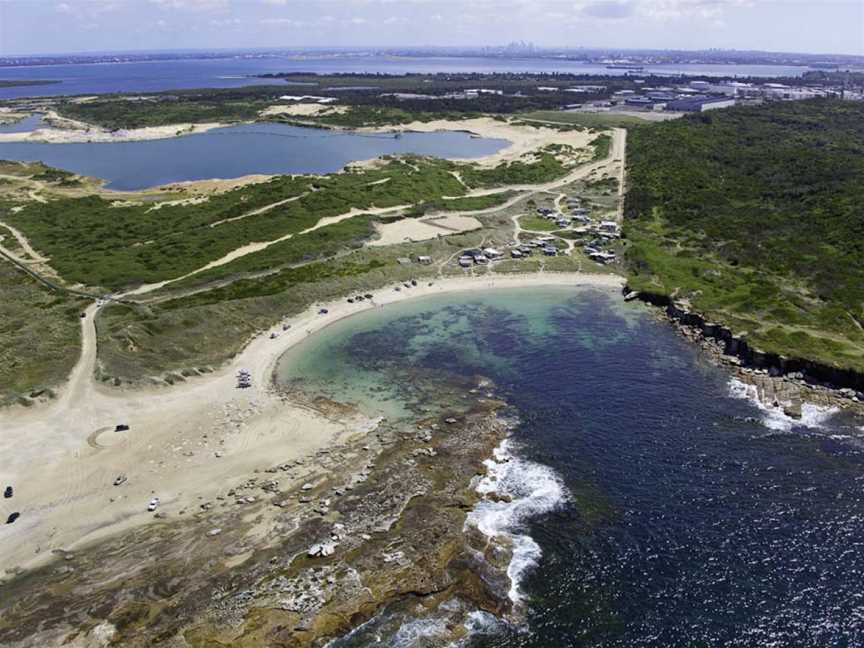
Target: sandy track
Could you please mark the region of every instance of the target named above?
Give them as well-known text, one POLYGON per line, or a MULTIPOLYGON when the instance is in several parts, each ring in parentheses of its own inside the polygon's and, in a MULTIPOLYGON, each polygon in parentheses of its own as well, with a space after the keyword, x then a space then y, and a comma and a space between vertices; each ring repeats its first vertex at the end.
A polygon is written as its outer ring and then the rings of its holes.
POLYGON ((409 208, 412 206, 407 204, 384 208, 371 208, 365 209, 353 208, 347 212, 334 216, 321 218, 315 225, 299 232, 288 234, 270 241, 250 243, 235 249, 218 259, 182 276, 156 283, 146 284, 125 292, 117 297, 122 298, 145 294, 193 276, 210 269, 224 265, 250 254, 262 251, 273 245, 290 239, 296 236, 301 236, 321 228, 361 214, 385 214, 409 208))
POLYGON ((55 549, 71 549, 109 534, 154 520, 145 510, 149 498, 157 494, 168 517, 197 512, 198 505, 247 478, 252 471, 313 454, 317 449, 331 445, 338 438, 366 434, 375 424, 358 416, 334 422, 302 407, 286 402, 271 390, 271 379, 276 362, 284 352, 330 324, 364 310, 422 296, 489 289, 555 285, 620 290, 623 280, 617 276, 571 273, 450 278, 409 290, 377 290, 374 301, 350 304, 342 300, 324 305, 330 313, 319 316, 317 304, 292 320, 290 329, 272 340, 268 330, 253 339, 235 359, 215 373, 192 378, 179 385, 130 391, 108 389, 93 382, 96 357, 95 304, 82 321, 84 340, 82 356, 56 401, 28 408, 14 407, 0 410, 0 454, 5 458, 0 469, 0 482, 16 486, 15 498, 0 500, 0 515, 20 511, 23 515, 15 524, 0 526, 0 569, 39 564, 55 549), (253 388, 238 391, 234 376, 241 367, 251 371, 253 388), (117 488, 111 484, 120 473, 129 480, 117 488), (129 424, 130 431, 114 432, 114 425, 129 424))

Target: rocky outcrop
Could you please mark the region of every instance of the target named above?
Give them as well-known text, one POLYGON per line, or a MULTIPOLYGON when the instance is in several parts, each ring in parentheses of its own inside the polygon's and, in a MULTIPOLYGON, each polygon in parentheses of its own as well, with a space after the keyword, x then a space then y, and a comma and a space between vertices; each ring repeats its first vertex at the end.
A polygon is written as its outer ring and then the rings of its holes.
MULTIPOLYGON (((820 385, 838 391, 837 396, 864 401, 864 374, 850 369, 839 368, 806 358, 791 358, 777 354, 763 351, 753 347, 743 335, 737 334, 724 325, 706 320, 701 314, 690 311, 679 303, 674 302, 669 296, 647 292, 637 292, 637 298, 644 302, 664 309, 669 319, 678 325, 698 332, 703 339, 711 340, 718 344, 722 354, 729 359, 734 358, 740 366, 758 370, 764 370, 769 376, 788 376, 812 385, 820 385)), ((625 286, 624 294, 629 296, 636 292, 625 286)))

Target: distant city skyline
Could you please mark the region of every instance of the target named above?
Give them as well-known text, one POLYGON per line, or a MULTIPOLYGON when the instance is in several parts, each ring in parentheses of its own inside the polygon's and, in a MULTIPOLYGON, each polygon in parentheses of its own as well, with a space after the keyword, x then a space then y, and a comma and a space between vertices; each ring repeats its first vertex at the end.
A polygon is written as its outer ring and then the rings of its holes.
POLYGON ((514 41, 530 41, 539 47, 705 50, 714 49, 831 54, 864 55, 864 2, 857 0, 429 0, 0 0, 0 56, 142 50, 321 47, 497 46, 514 41))

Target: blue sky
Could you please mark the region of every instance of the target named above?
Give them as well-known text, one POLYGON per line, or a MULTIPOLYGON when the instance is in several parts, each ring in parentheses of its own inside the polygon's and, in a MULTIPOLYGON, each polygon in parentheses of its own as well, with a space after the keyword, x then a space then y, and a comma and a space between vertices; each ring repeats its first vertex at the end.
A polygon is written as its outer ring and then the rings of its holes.
POLYGON ((853 54, 864 55, 864 0, 0 0, 0 54, 18 54, 146 49, 328 46, 495 45, 521 39, 548 46, 693 49, 714 48, 853 54))

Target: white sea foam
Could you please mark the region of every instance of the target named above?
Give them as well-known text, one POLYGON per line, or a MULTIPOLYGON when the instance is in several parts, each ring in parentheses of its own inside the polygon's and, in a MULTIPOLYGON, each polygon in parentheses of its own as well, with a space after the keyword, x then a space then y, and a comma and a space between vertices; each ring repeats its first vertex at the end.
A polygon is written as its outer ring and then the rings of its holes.
POLYGON ((510 501, 481 500, 468 516, 465 524, 473 526, 490 538, 505 538, 512 544, 512 558, 507 571, 511 585, 508 596, 515 603, 519 603, 522 597, 519 587, 524 574, 537 563, 542 554, 540 547, 528 534, 518 532, 529 518, 549 512, 561 505, 567 498, 566 488, 551 468, 515 456, 511 440, 504 440, 494 452, 494 457, 485 462, 489 473, 478 483, 477 490, 482 496, 496 493, 500 496, 506 496, 510 501))
POLYGON ((758 391, 756 386, 747 384, 733 377, 729 383, 729 392, 732 397, 749 400, 759 408, 763 413, 762 423, 771 430, 788 431, 795 427, 823 428, 827 420, 840 410, 835 407, 818 406, 810 403, 803 403, 801 410, 801 418, 797 419, 789 416, 784 413, 782 406, 774 407, 763 403, 758 397, 758 391))

